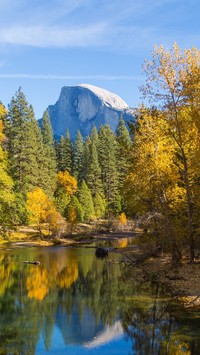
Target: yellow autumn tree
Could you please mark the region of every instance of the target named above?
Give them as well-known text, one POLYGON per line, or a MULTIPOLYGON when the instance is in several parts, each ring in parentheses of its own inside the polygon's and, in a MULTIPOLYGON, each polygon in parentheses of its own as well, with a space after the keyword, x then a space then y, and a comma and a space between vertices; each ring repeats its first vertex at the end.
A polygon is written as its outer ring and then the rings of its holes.
POLYGON ((3 105, 0 102, 0 233, 5 234, 10 225, 12 220, 11 207, 14 200, 13 185, 14 185, 12 180, 8 173, 8 162, 7 153, 4 148, 4 144, 5 136, 3 130, 3 119, 6 115, 6 111, 3 105))
MULTIPOLYGON (((152 111, 143 109, 137 123, 138 127, 135 133, 134 140, 134 144, 132 153, 133 163, 132 168, 126 183, 126 195, 129 211, 136 215, 141 216, 148 214, 148 218, 151 218, 155 230, 159 228, 164 227, 167 234, 168 241, 171 249, 173 259, 176 260, 180 259, 180 253, 174 231, 175 226, 173 224, 172 216, 176 214, 176 209, 181 207, 185 198, 183 188, 178 183, 178 179, 179 175, 178 168, 173 162, 175 151, 174 143, 168 132, 168 125, 162 113, 156 110, 152 111)), ((163 234, 161 229, 160 234, 156 236, 156 243, 160 243, 159 236, 163 234)))
POLYGON ((118 223, 120 228, 123 230, 123 229, 127 224, 127 218, 125 213, 123 212, 119 215, 118 220, 119 222, 118 223))
POLYGON ((165 121, 168 127, 168 135, 173 141, 176 151, 174 169, 177 164, 179 173, 179 185, 183 188, 185 196, 185 206, 187 213, 187 240, 189 248, 190 260, 192 263, 195 253, 194 207, 195 201, 193 195, 193 186, 196 184, 193 171, 197 177, 199 170, 199 163, 192 167, 193 162, 199 160, 193 157, 197 154, 197 147, 199 143, 200 119, 199 101, 200 93, 200 51, 194 48, 182 51, 175 42, 170 50, 166 49, 162 46, 158 47, 155 46, 152 52, 152 59, 146 62, 144 66, 144 72, 146 76, 146 81, 142 89, 145 97, 148 97, 153 105, 158 104, 162 110, 165 121), (190 154, 192 151, 192 158, 190 154))
POLYGON ((57 185, 55 193, 56 203, 57 207, 61 213, 62 214, 64 214, 64 211, 67 205, 69 204, 71 196, 77 191, 77 183, 76 179, 72 176, 70 175, 68 171, 59 171, 57 174, 57 185))
POLYGON ((59 212, 58 212, 53 203, 51 203, 49 207, 48 214, 47 213, 46 223, 48 223, 49 229, 49 234, 51 234, 53 236, 57 235, 58 236, 64 229, 65 231, 65 225, 66 223, 64 219, 59 212))
POLYGON ((126 216, 124 212, 122 212, 119 216, 119 221, 122 225, 126 225, 127 224, 127 220, 126 216))
POLYGON ((52 201, 50 201, 48 197, 41 188, 37 187, 32 191, 28 192, 27 197, 27 204, 26 202, 27 210, 29 215, 29 219, 30 223, 36 224, 41 237, 42 239, 42 224, 44 223, 48 223, 50 231, 58 230, 57 229, 57 228, 62 219, 60 215, 56 210, 55 206, 54 206, 52 201))

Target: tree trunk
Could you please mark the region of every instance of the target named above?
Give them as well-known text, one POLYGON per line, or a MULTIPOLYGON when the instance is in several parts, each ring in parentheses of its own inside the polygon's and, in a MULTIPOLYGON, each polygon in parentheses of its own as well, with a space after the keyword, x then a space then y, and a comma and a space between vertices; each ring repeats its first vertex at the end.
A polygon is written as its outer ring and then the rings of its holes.
POLYGON ((191 193, 188 176, 188 172, 187 161, 185 155, 183 155, 184 161, 184 177, 186 189, 187 210, 188 220, 188 235, 189 247, 189 251, 190 263, 194 262, 195 252, 194 237, 193 220, 192 202, 191 199, 191 193))

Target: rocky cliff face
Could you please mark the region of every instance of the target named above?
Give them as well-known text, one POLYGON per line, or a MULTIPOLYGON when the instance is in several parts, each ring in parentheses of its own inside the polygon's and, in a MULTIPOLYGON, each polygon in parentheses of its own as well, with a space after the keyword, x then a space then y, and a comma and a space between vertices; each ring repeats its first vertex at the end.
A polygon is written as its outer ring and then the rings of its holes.
POLYGON ((77 86, 70 86, 62 88, 59 99, 55 104, 48 107, 49 114, 54 134, 55 136, 65 135, 66 129, 68 128, 72 139, 74 139, 79 128, 84 138, 90 133, 92 127, 95 125, 97 129, 102 125, 109 124, 112 130, 115 131, 121 115, 122 115, 125 121, 133 119, 134 114, 134 110, 131 110, 125 102, 118 96, 106 90, 91 85, 84 84, 77 86))

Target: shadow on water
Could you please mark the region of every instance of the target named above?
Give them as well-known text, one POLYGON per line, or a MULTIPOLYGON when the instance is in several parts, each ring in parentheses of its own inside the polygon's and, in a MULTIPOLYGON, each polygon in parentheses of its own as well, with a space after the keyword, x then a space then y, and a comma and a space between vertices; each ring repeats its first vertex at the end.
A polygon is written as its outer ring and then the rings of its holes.
POLYGON ((176 303, 156 284, 137 282, 133 270, 131 275, 124 269, 118 261, 118 256, 110 253, 107 259, 100 260, 96 258, 94 249, 53 247, 51 248, 36 248, 5 251, 1 253, 0 260, 0 354, 104 354, 108 353, 123 354, 197 354, 200 347, 200 311, 185 311, 180 304, 176 303), (23 260, 40 260, 40 265, 23 264, 23 260))

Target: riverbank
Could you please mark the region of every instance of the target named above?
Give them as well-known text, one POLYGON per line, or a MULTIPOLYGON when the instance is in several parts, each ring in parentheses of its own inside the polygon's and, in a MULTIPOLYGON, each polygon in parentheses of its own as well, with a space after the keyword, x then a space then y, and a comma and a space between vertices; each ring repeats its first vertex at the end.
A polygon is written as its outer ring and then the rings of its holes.
POLYGON ((178 299, 183 302, 184 306, 188 308, 200 307, 200 261, 196 260, 193 264, 189 263, 189 258, 183 258, 179 265, 174 265, 172 264, 170 255, 166 254, 162 254, 164 255, 154 258, 150 258, 141 265, 137 266, 133 266, 137 271, 137 277, 140 282, 145 282, 150 280, 158 282, 164 286, 168 291, 170 295, 178 299))

